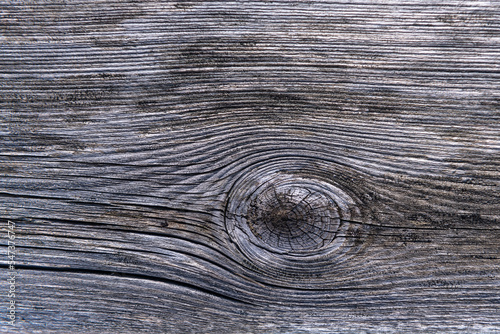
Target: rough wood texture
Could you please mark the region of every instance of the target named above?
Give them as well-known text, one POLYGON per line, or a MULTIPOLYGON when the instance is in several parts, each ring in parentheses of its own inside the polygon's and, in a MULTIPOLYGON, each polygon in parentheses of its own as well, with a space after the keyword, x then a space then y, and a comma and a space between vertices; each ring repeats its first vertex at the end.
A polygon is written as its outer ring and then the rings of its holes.
MULTIPOLYGON (((500 333, 500 3, 496 1, 134 1, 39 1, 5 1, 1 4, 0 47, 1 218, 15 220, 18 237, 18 322, 15 329, 1 323, 1 332, 38 333, 393 333, 439 332, 500 333)), ((2 268, 6 268, 6 247, 2 246, 2 268)))

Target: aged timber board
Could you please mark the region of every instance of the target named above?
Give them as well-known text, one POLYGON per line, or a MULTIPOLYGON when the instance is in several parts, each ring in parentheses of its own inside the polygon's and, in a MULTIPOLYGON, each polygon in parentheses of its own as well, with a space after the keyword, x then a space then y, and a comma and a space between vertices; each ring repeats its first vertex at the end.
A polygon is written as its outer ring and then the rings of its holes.
POLYGON ((0 110, 1 326, 1 333, 389 333, 500 333, 500 2, 496 1, 171 1, 21 1, 0 1, 0 110))

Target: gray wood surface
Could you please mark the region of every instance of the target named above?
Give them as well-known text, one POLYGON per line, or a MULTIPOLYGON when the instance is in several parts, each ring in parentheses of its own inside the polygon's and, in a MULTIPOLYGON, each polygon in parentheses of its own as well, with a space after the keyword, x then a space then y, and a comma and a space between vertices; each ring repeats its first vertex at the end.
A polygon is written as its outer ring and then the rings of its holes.
MULTIPOLYGON (((7 333, 453 333, 500 333, 500 1, 329 1, 128 1, 4 0, 0 2, 0 218, 16 222, 17 248, 17 326, 6 325, 4 306, 0 331, 7 333)), ((7 266, 7 237, 2 229, 1 262, 3 283, 7 266)))

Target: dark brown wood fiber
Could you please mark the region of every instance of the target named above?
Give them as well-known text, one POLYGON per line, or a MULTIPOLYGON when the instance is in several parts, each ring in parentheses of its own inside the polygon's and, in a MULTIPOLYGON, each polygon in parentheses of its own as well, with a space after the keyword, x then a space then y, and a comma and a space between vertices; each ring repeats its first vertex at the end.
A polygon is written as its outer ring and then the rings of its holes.
MULTIPOLYGON (((8 219, 16 223, 17 319, 15 327, 5 323, 7 302, 2 296, 1 333, 500 333, 500 1, 421 0, 339 1, 217 1, 5 0, 0 2, 0 215, 3 229, 8 219)), ((2 229, 1 280, 5 282, 7 267, 7 233, 2 229)))

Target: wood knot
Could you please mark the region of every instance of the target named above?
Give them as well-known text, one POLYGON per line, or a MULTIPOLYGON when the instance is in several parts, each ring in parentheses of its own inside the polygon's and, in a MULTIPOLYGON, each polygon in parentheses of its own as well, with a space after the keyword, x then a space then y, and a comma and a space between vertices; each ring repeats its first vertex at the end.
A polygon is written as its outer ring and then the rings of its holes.
POLYGON ((260 240, 274 250, 281 252, 310 252, 330 244, 333 240, 340 224, 338 209, 335 201, 323 192, 305 187, 284 184, 271 184, 254 195, 249 207, 246 219, 251 232, 260 240))
POLYGON ((253 162, 236 174, 227 195, 224 216, 225 225, 229 239, 228 247, 232 250, 234 258, 238 260, 261 279, 268 278, 275 284, 282 282, 286 284, 301 284, 306 281, 309 285, 327 278, 334 272, 336 265, 342 263, 359 251, 363 245, 361 241, 367 233, 359 230, 363 225, 355 222, 362 219, 358 206, 361 202, 350 189, 345 189, 343 179, 336 179, 340 173, 335 170, 343 167, 334 164, 328 165, 326 169, 315 163, 316 157, 283 156, 253 162), (307 168, 314 164, 315 168, 307 168))

